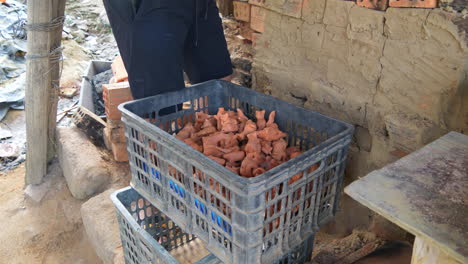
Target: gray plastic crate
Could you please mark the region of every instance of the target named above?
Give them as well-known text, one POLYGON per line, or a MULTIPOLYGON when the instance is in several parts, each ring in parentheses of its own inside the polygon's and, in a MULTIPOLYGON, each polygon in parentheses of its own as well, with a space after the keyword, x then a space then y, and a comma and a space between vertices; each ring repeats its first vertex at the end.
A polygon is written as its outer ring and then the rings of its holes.
POLYGON ((290 251, 310 236, 336 213, 347 153, 354 129, 351 125, 282 101, 273 97, 223 81, 211 81, 174 92, 134 101, 119 106, 126 129, 127 143, 132 174, 131 185, 147 199, 167 215, 186 232, 194 234, 206 243, 209 250, 225 263, 269 263, 290 251), (173 137, 180 129, 180 124, 188 120, 193 121, 195 112, 200 111, 215 115, 219 106, 231 110, 241 108, 250 119, 254 117, 255 110, 277 111, 276 121, 281 129, 288 133, 288 144, 302 147, 305 153, 257 177, 245 178, 235 174, 173 137), (191 108, 160 116, 160 110, 170 107, 176 110, 174 106, 189 101, 191 108), (302 172, 304 177, 292 184, 287 183, 291 177, 302 172), (310 174, 307 168, 319 163, 319 168, 310 174))
MULTIPOLYGON (((168 251, 184 245, 194 239, 194 237, 182 232, 170 219, 154 207, 131 187, 127 187, 113 193, 111 198, 116 208, 122 242, 124 251, 125 263, 129 264, 146 263, 150 263, 157 264, 161 263, 168 264, 174 264, 179 263, 168 251)), ((273 263, 280 264, 304 263, 310 260, 312 252, 314 240, 314 235, 312 235, 292 251, 273 263)), ((221 264, 222 262, 211 254, 196 262, 198 264, 221 264)))
MULTIPOLYGON (((175 264, 180 263, 168 252, 193 240, 194 236, 185 233, 178 227, 166 216, 154 207, 131 187, 128 187, 117 191, 112 194, 111 198, 116 208, 125 260, 125 264, 138 264, 142 263, 165 264, 175 264)), ((210 254, 196 263, 199 264, 215 264, 222 263, 214 255, 210 254)))

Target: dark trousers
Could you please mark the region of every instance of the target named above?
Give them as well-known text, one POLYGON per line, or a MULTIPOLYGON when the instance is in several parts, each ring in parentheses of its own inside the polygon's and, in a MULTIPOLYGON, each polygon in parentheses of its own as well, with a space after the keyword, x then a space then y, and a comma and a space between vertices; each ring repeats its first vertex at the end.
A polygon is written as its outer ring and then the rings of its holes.
POLYGON ((232 74, 232 66, 219 14, 214 0, 103 0, 117 44, 125 66, 129 75, 130 88, 135 99, 151 96, 184 88, 183 72, 184 70, 192 83, 198 83, 214 79, 218 79, 232 74))

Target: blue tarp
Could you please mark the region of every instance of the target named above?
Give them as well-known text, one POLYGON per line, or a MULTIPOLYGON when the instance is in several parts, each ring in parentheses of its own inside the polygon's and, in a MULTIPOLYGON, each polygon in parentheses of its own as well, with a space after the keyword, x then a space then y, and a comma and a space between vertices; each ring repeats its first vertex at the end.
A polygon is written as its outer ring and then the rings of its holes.
POLYGON ((25 5, 12 0, 8 0, 8 5, 0 5, 0 121, 4 118, 10 108, 17 109, 24 109, 25 85, 25 76, 26 66, 25 62, 26 44, 26 33, 24 29, 26 22, 27 14, 25 5))

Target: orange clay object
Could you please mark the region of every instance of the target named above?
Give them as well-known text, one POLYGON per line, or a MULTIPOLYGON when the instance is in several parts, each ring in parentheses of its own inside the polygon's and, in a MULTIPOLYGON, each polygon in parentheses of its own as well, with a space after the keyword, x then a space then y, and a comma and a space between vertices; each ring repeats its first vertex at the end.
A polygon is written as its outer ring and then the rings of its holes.
POLYGON ((278 140, 287 136, 288 135, 277 128, 273 126, 268 126, 262 130, 258 131, 257 135, 260 138, 267 141, 274 141, 278 140))
POLYGON ((265 110, 261 110, 263 111, 256 111, 256 113, 255 115, 257 120, 256 125, 257 123, 257 128, 260 130, 264 129, 266 125, 266 122, 264 117, 265 115, 265 110))
POLYGON ((227 148, 217 147, 218 150, 225 154, 235 152, 240 150, 240 147, 239 146, 235 146, 233 147, 227 148))
POLYGON ((209 116, 209 115, 203 112, 196 112, 195 115, 195 124, 194 126, 196 131, 199 131, 204 123, 204 122, 209 116))
POLYGON ((258 168, 258 163, 253 160, 249 158, 245 158, 242 162, 241 164, 240 171, 241 176, 248 177, 253 177, 253 175, 252 173, 254 169, 258 168))
POLYGON ((253 176, 255 177, 260 175, 264 173, 265 171, 266 170, 260 167, 253 170, 253 176))
POLYGON ((206 156, 211 156, 222 157, 224 153, 219 150, 218 147, 210 145, 203 147, 203 154, 208 155, 206 156))
POLYGON ((222 119, 222 123, 221 127, 222 127, 221 131, 225 133, 238 132, 239 128, 239 125, 236 119, 232 117, 229 117, 228 114, 224 114, 222 119))
POLYGON ((212 156, 208 156, 209 158, 213 160, 219 164, 224 166, 226 162, 224 159, 212 156))
POLYGON ((260 141, 257 137, 257 134, 255 133, 249 133, 251 134, 247 135, 248 139, 248 142, 245 147, 245 152, 248 153, 256 152, 260 153, 261 151, 261 146, 260 141))
POLYGON ((116 82, 122 82, 128 80, 128 75, 122 59, 120 56, 117 56, 114 60, 111 66, 115 79, 116 82))
POLYGON ((201 130, 195 134, 196 136, 200 137, 204 137, 214 133, 217 131, 216 128, 217 127, 209 126, 211 127, 207 127, 201 130))
POLYGON ((184 140, 191 137, 192 135, 195 131, 194 127, 193 127, 192 123, 188 123, 176 134, 176 138, 178 138, 180 140, 184 140))
POLYGON ((245 125, 243 132, 240 134, 242 139, 244 139, 247 135, 256 131, 257 130, 257 126, 256 123, 251 120, 248 120, 245 125))
POLYGON ((238 162, 243 160, 245 158, 245 154, 244 151, 235 151, 233 152, 224 154, 223 157, 225 159, 230 163, 238 162))
POLYGON ((248 158, 254 160, 258 165, 259 166, 264 162, 266 158, 264 154, 260 152, 252 152, 250 153, 246 153, 246 158, 248 158))
POLYGON ((267 128, 268 126, 277 125, 274 123, 276 112, 277 111, 272 111, 269 116, 268 120, 266 124, 267 128))
POLYGON ((287 142, 283 139, 282 139, 272 142, 273 150, 272 149, 272 154, 271 156, 275 159, 279 161, 285 161, 287 156, 286 153, 287 142))
POLYGON ((319 163, 317 163, 308 168, 308 173, 311 173, 319 168, 319 163))
POLYGON ((300 147, 298 146, 294 146, 292 147, 288 147, 286 150, 286 154, 287 152, 288 157, 290 157, 292 153, 296 152, 300 152, 300 147))
POLYGON ((269 141, 261 140, 261 149, 263 153, 267 155, 271 155, 272 149, 271 142, 269 141))
POLYGON ((219 130, 219 132, 222 128, 221 116, 225 114, 223 113, 226 113, 225 109, 223 107, 219 107, 221 108, 218 108, 218 112, 217 113, 214 117, 217 121, 217 130, 219 130))
POLYGON ((220 142, 227 140, 229 140, 232 138, 232 134, 226 134, 219 132, 217 132, 202 138, 204 148, 205 147, 209 145, 214 146, 220 146, 220 142))
POLYGON ((236 166, 232 166, 226 165, 225 167, 229 170, 238 175, 240 175, 240 167, 236 166))
POLYGON ((184 139, 183 141, 190 146, 200 152, 204 151, 203 150, 202 146, 198 144, 197 143, 194 139, 190 138, 186 138, 188 139, 184 139))
POLYGON ((237 119, 239 123, 239 128, 238 132, 241 133, 244 131, 247 121, 249 120, 245 115, 242 110, 238 108, 237 111, 237 119))

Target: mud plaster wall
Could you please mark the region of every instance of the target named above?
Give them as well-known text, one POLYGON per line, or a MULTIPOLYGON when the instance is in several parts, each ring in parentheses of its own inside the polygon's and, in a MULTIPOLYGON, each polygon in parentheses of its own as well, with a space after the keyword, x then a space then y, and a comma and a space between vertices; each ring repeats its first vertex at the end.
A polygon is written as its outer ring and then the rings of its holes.
MULTIPOLYGON (((353 2, 336 0, 267 0, 266 7, 265 33, 256 41, 253 69, 253 87, 257 90, 356 125, 356 132, 349 155, 345 179, 346 184, 419 148, 451 130, 468 133, 468 53, 465 33, 467 21, 458 15, 435 9, 405 9, 389 8, 385 12, 372 10, 356 6, 353 2)), ((366 209, 358 205, 347 196, 343 196, 341 211, 328 227, 330 232, 348 233, 357 226, 370 226, 374 216, 366 209)), ((374 218, 373 229, 381 221, 374 218)))

